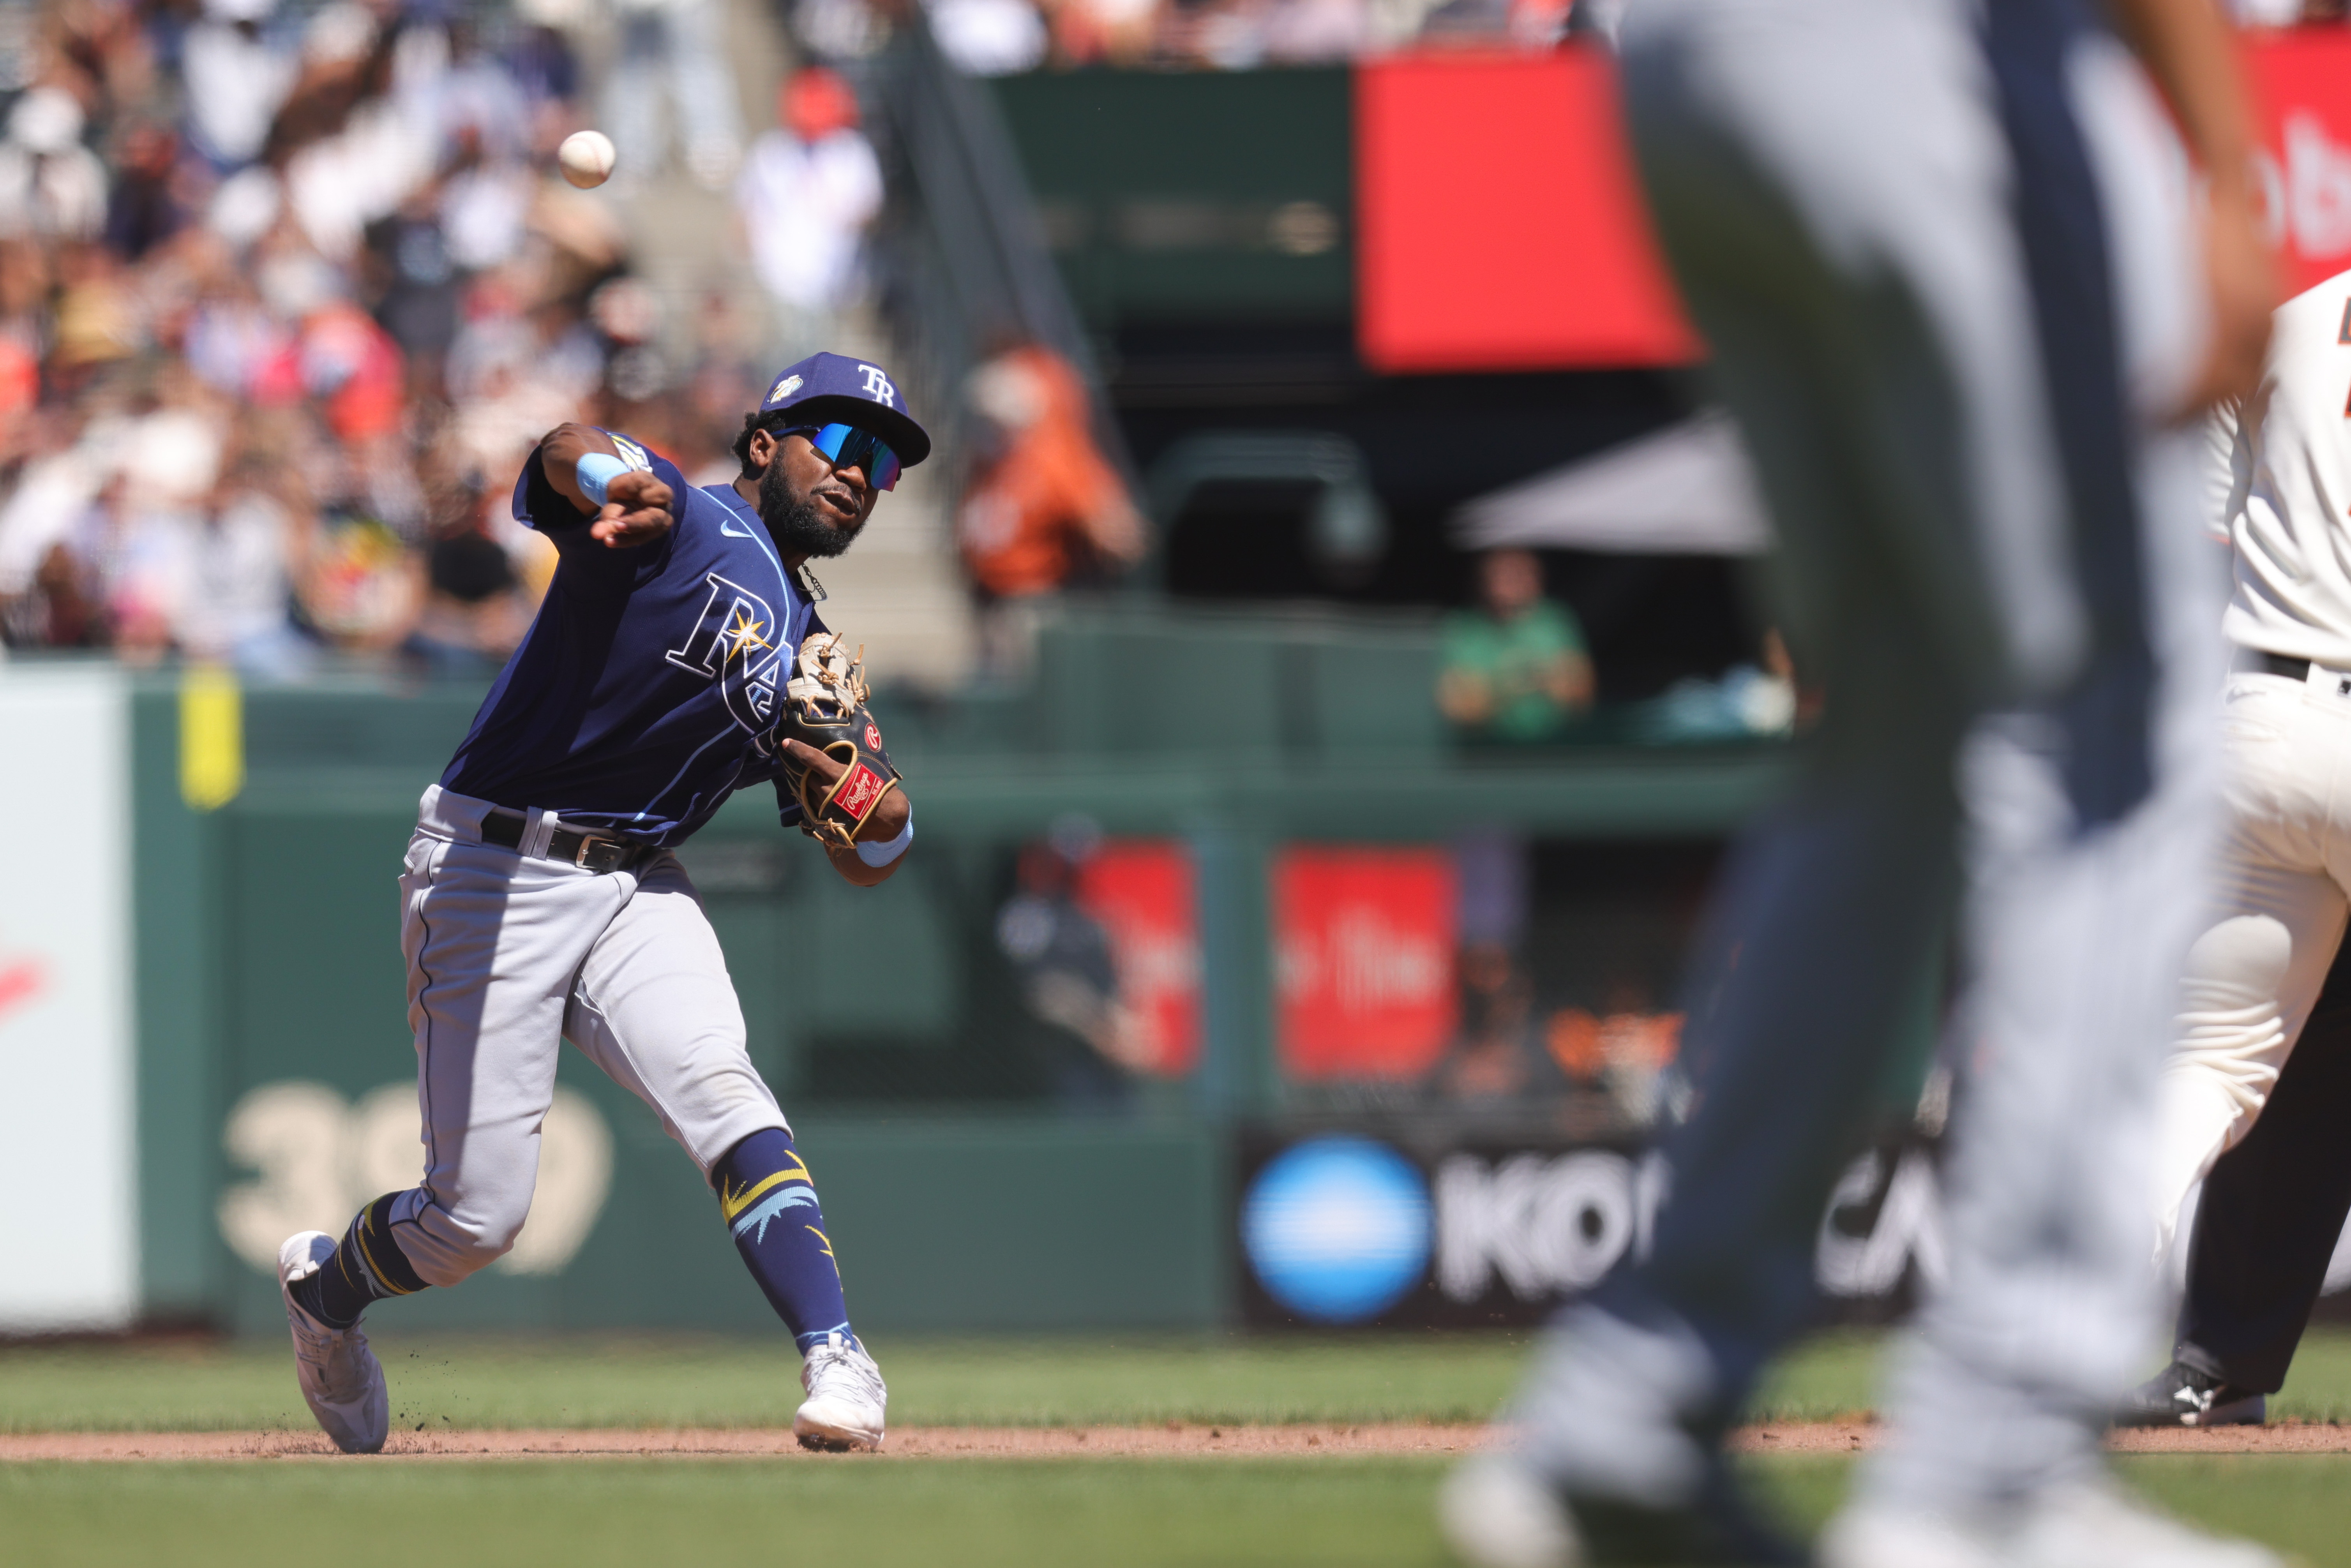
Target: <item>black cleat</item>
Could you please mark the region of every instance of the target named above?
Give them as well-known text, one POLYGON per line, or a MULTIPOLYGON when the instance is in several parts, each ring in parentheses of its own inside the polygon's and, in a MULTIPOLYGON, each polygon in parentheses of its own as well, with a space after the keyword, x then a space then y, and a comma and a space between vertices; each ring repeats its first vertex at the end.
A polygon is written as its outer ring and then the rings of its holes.
POLYGON ((2262 1425, 2266 1417, 2266 1395, 2241 1389, 2177 1361, 2139 1386, 2124 1399, 2112 1422, 2121 1427, 2205 1427, 2236 1425, 2262 1425))

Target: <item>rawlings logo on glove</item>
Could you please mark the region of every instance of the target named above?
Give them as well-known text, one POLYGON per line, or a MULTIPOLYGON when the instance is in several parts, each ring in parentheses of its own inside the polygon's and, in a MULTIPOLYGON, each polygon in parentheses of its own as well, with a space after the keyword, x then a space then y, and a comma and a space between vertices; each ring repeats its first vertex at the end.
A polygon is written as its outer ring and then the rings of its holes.
POLYGON ((884 779, 869 766, 860 761, 831 789, 831 802, 837 809, 862 823, 892 786, 892 781, 884 779))
POLYGON ((841 653, 840 633, 815 633, 798 649, 777 734, 778 740, 797 740, 842 765, 838 777, 827 777, 792 758, 783 747, 787 788, 802 809, 801 831, 831 847, 849 849, 860 830, 901 779, 883 747, 881 731, 863 706, 869 692, 862 669, 862 648, 853 659, 841 653))

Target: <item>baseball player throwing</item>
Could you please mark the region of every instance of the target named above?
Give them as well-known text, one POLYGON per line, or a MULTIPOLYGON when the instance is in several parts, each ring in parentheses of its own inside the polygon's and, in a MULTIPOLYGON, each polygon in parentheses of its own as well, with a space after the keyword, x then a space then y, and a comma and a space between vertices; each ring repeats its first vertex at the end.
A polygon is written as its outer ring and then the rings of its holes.
MULTIPOLYGON (((2222 626, 2234 650, 2224 708, 2231 827, 2213 919, 2190 950, 2175 1050, 2164 1078, 2158 1195, 2164 1242, 2171 1240, 2189 1192, 2254 1124, 2308 1019, 2344 935, 2351 866, 2351 805, 2337 782, 2351 754, 2351 442, 2344 409, 2351 381, 2351 271, 2298 295, 2278 310, 2263 377, 2250 397, 2218 410, 2210 423, 2219 520, 2233 546, 2234 588, 2222 626)), ((2126 1419, 2199 1424, 2259 1416, 2258 1404, 2226 1387, 2216 1368, 2184 1356, 2137 1396, 2126 1419)))
POLYGON ((702 490, 628 437, 570 423, 548 435, 523 467, 514 514, 553 541, 561 559, 540 610, 439 782, 425 791, 400 883, 424 1153, 422 1184, 376 1198, 338 1239, 312 1230, 287 1239, 278 1264, 302 1393, 321 1427, 344 1451, 375 1452, 388 1433, 386 1380, 358 1324, 371 1301, 458 1283, 507 1252, 528 1218, 560 1043, 567 1039, 649 1106, 705 1175, 740 1254, 805 1357, 794 1429, 804 1447, 877 1448, 884 1439, 885 1385, 852 1328, 818 1196, 775 1098, 747 1055, 745 1025, 716 938, 674 852, 740 787, 773 780, 785 822, 815 836, 846 881, 870 886, 890 876, 913 839, 911 809, 863 704, 859 671, 814 613, 804 562, 846 549, 904 465, 923 460, 931 443, 881 367, 820 352, 782 372, 736 442, 740 477, 702 490))

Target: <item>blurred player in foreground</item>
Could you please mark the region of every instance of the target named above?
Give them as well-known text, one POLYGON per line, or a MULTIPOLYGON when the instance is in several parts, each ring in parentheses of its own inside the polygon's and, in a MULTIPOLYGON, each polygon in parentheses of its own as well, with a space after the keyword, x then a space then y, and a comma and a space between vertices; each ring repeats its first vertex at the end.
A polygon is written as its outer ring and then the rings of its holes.
MULTIPOLYGON (((2344 937, 2351 866, 2351 805, 2337 783, 2351 751, 2351 437, 2346 427, 2345 395, 2351 383, 2351 271, 2307 289, 2278 309, 2265 373, 2249 398, 2217 408, 2209 424, 2217 525, 2232 545, 2233 589, 2222 627, 2233 651, 2224 716, 2229 827, 2215 907, 2189 953, 2175 1049, 2163 1078, 2157 1176, 2162 1245, 2170 1243, 2189 1192, 2254 1125, 2301 1036, 2344 937)), ((2264 1366, 2251 1388, 2186 1354, 2134 1400, 2138 1420, 2195 1424, 2254 1416, 2244 1398, 2275 1389, 2264 1366)), ((2300 1307, 2304 1317, 2335 1238, 2294 1249, 2319 1260, 2300 1307)), ((2320 1134, 2338 1152, 2339 1126, 2320 1134)), ((2243 1223, 2223 1205, 2220 1224, 2243 1223)))
POLYGON ((805 1447, 878 1448, 884 1437, 885 1385, 849 1324, 840 1275, 812 1181, 776 1101, 747 1056, 744 1022, 719 945, 674 848, 707 822, 736 788, 774 780, 784 821, 816 837, 844 880, 870 886, 890 876, 913 839, 912 812, 862 702, 862 680, 815 614, 805 561, 845 550, 904 464, 922 460, 931 444, 879 366, 820 353, 786 370, 736 441, 740 477, 703 490, 626 436, 567 423, 540 443, 517 484, 515 515, 554 542, 560 560, 533 626, 496 682, 441 781, 424 792, 400 886, 425 1156, 422 1184, 376 1199, 340 1239, 303 1231, 281 1248, 280 1278, 304 1396, 323 1429, 346 1452, 376 1452, 388 1434, 387 1385, 358 1322, 372 1301, 458 1284, 509 1251, 528 1214, 561 1043, 567 1040, 650 1107, 705 1175, 743 1259, 804 1355, 795 1430, 805 1447))
POLYGON ((1698 946, 1685 1048, 1698 1101, 1667 1148, 1670 1184, 1646 1249, 1556 1324, 1516 1406, 1512 1445, 1455 1473, 1442 1506, 1455 1544, 1483 1564, 1797 1561, 1741 1508, 1720 1445, 1765 1363, 1805 1322, 1818 1217, 1885 1078, 1885 1056, 1953 891, 1962 817, 1970 829, 1970 1077, 1950 1171, 1951 1281, 1924 1310, 1890 1391, 1890 1435, 1821 1545, 1833 1568, 2157 1568, 2265 1564, 2267 1552, 2200 1536, 2143 1510, 2106 1480, 2097 1437, 2156 1323, 2145 1187, 2155 1074, 2201 900, 2217 811, 2211 695, 2220 679, 2217 580, 2198 525, 2193 438, 2163 428, 2254 381, 2273 298, 2252 214, 2247 119, 2227 27, 2207 0, 2116 0, 2114 12, 2210 180, 2201 278, 2161 101, 2083 0, 1645 0, 1622 35, 1627 115, 1660 235, 1757 461, 1778 528, 1780 611, 1799 666, 1825 689, 1827 709, 1802 781, 1745 837, 1698 946))

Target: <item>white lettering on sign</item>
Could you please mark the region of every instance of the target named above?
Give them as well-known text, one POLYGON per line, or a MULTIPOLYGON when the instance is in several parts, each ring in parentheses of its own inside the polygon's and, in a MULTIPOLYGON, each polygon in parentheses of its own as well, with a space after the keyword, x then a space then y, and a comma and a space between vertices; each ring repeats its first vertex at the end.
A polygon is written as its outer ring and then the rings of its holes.
POLYGON ((1472 1302, 1484 1296, 1494 1275, 1520 1300, 1532 1301, 1589 1288, 1608 1272, 1646 1228, 1640 1210, 1643 1184, 1632 1159, 1610 1151, 1580 1151, 1555 1157, 1523 1153, 1492 1163, 1473 1155, 1446 1157, 1436 1172, 1437 1273, 1439 1289, 1455 1301, 1472 1302))
POLYGON ((1450 952, 1428 932, 1398 928, 1377 906, 1347 905, 1330 921, 1321 946, 1302 937, 1283 943, 1277 953, 1278 986, 1288 994, 1326 989, 1349 1012, 1367 1012, 1393 1007, 1424 1007, 1440 999, 1452 981, 1450 952))
POLYGON ((2263 208, 2264 226, 2272 242, 2313 259, 2333 258, 2351 252, 2351 148, 2331 138, 2323 120, 2306 112, 2289 115, 2283 130, 2283 162, 2264 148, 2254 152, 2253 163, 2263 208))
MULTIPOLYGON (((1437 1167, 1434 1181, 1437 1285, 1447 1298, 1467 1305, 1483 1299, 1496 1279, 1520 1301, 1538 1301, 1590 1289, 1627 1255, 1646 1255, 1656 1214, 1670 1186, 1670 1174, 1659 1154, 1639 1161, 1612 1151, 1584 1150, 1559 1155, 1524 1153, 1491 1158, 1468 1154, 1448 1155, 1437 1167)), ((1832 1195, 1817 1234, 1816 1281, 1825 1294, 1844 1299, 1876 1299, 1896 1293, 1913 1267, 1922 1288, 1936 1289, 1948 1275, 1948 1252, 1933 1156, 1922 1147, 1868 1152, 1847 1168, 1832 1195)))
POLYGON ((1915 1262, 1921 1284, 1932 1290, 1947 1276, 1947 1255, 1938 1184, 1930 1157, 1922 1148, 1902 1150, 1888 1173, 1886 1156, 1879 1151, 1867 1152, 1848 1167, 1833 1192, 1819 1229, 1815 1258, 1816 1280, 1824 1293, 1844 1298, 1872 1298, 1889 1294, 1898 1287, 1907 1268, 1915 1262), (1867 1215, 1873 1199, 1877 1199, 1874 1219, 1867 1215))

